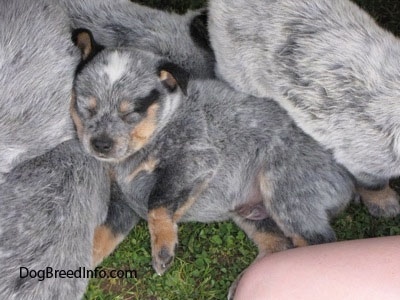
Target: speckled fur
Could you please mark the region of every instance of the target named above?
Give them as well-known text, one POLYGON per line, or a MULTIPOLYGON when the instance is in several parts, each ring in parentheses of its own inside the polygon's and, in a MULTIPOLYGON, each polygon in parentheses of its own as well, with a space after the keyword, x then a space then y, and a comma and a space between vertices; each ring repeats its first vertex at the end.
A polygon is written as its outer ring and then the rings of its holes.
POLYGON ((80 58, 79 52, 74 46, 70 38, 69 21, 61 9, 47 1, 28 1, 18 0, 14 1, 0 0, 0 92, 1 96, 0 103, 0 175, 9 171, 19 163, 44 153, 61 143, 74 137, 73 125, 68 112, 74 72, 80 58))
POLYGON ((214 58, 212 51, 196 44, 192 37, 193 33, 192 27, 203 26, 202 22, 193 22, 203 11, 188 11, 184 16, 151 8, 126 0, 88 0, 84 1, 78 0, 54 0, 62 6, 71 20, 73 28, 85 28, 91 31, 96 41, 106 47, 134 47, 146 50, 167 58, 188 71, 192 76, 205 78, 214 76, 213 64, 214 58))
POLYGON ((400 175, 400 125, 398 100, 400 95, 399 89, 400 77, 400 40, 389 32, 379 27, 371 17, 349 0, 295 0, 267 1, 263 0, 245 1, 209 0, 209 27, 212 45, 216 55, 218 74, 236 89, 258 96, 271 96, 286 109, 300 127, 327 148, 332 150, 337 161, 342 164, 366 187, 378 186, 387 182, 389 178, 400 175))
MULTIPOLYGON (((151 227, 169 226, 176 231, 176 223, 183 221, 211 222, 232 219, 248 233, 269 231, 271 226, 277 228, 270 242, 278 235, 289 238, 293 243, 302 240, 303 245, 335 241, 335 234, 329 224, 330 217, 345 207, 351 199, 354 187, 352 179, 346 170, 335 162, 332 155, 299 129, 280 106, 269 98, 261 99, 236 92, 220 81, 214 80, 185 80, 184 72, 178 68, 174 68, 162 58, 150 53, 132 49, 110 49, 102 51, 84 66, 77 76, 74 86, 76 97, 74 109, 83 129, 80 138, 86 150, 100 160, 109 162, 116 170, 117 181, 132 207, 142 219, 150 217, 151 227), (156 127, 147 138, 146 143, 138 147, 132 140, 132 133, 148 118, 154 119, 156 127), (96 109, 92 111, 88 105, 92 97, 96 99, 96 109), (98 149, 98 139, 106 143, 107 147, 98 149), (117 66, 119 73, 110 72, 112 65, 117 66), (127 102, 131 106, 129 111, 124 110, 127 102), (259 208, 265 211, 257 218, 259 208), (123 101, 124 111, 119 110, 123 101), (144 98, 147 106, 143 109, 144 98), (245 213, 249 207, 250 214, 245 213)), ((158 273, 162 274, 169 265, 174 255, 173 248, 160 248, 160 252, 153 253, 153 265, 158 273)), ((157 244, 157 237, 153 240, 152 234, 152 246, 157 244)), ((290 244, 285 244, 280 250, 287 248, 290 244)))
POLYGON ((272 96, 290 115, 302 129, 334 154, 335 159, 349 170, 356 179, 362 199, 372 215, 377 216, 393 217, 400 213, 399 196, 389 186, 389 178, 400 176, 400 124, 398 106, 400 75, 399 71, 400 41, 392 34, 378 26, 370 16, 348 0, 317 0, 247 1, 210 0, 209 5, 209 27, 211 42, 217 61, 216 73, 236 89, 260 97, 272 96))

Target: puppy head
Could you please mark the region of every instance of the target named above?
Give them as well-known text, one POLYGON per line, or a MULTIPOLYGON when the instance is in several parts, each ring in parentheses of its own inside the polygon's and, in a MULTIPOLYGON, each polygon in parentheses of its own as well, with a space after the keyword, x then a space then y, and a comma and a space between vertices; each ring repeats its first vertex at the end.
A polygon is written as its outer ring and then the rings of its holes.
POLYGON ((137 152, 154 140, 174 115, 186 93, 187 74, 178 67, 150 53, 134 49, 123 49, 103 50, 92 57, 88 48, 92 48, 90 40, 79 42, 83 55, 81 67, 76 75, 71 106, 71 114, 77 130, 79 138, 88 152, 99 159, 114 162, 122 161, 137 152), (90 61, 85 62, 85 57, 91 57, 90 61))

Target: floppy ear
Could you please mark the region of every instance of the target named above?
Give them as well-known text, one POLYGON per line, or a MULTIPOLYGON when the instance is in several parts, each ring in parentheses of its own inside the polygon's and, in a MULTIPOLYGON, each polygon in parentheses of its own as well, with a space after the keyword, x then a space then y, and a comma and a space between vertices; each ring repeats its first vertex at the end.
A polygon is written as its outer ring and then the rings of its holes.
POLYGON ((75 29, 72 33, 72 40, 76 46, 80 49, 81 53, 82 62, 86 62, 93 58, 97 53, 104 49, 104 47, 96 43, 91 32, 87 29, 81 28, 77 28, 79 29, 75 29))
POLYGON ((187 94, 187 86, 189 79, 189 73, 188 73, 178 65, 168 62, 162 62, 158 68, 158 75, 161 81, 168 90, 172 92, 176 90, 178 86, 186 96, 187 94))
POLYGON ((198 14, 193 18, 190 24, 190 35, 195 44, 200 47, 212 53, 212 49, 208 29, 208 11, 209 10, 205 9, 198 14))

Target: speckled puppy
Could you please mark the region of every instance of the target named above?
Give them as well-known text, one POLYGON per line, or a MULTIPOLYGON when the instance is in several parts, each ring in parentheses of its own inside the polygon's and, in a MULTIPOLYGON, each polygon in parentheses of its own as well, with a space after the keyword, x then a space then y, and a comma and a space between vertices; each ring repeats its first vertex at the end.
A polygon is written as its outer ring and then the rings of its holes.
POLYGON ((358 181, 360 193, 371 214, 378 216, 394 216, 400 213, 400 206, 397 195, 388 185, 389 178, 400 176, 400 59, 400 40, 389 32, 379 27, 369 15, 349 0, 258 0, 250 1, 209 0, 209 26, 211 41, 217 59, 217 73, 236 89, 259 97, 270 96, 287 110, 298 126, 332 152, 336 160, 347 168, 358 181))
MULTIPOLYGON (((353 182, 347 171, 336 163, 331 155, 298 128, 283 110, 272 99, 260 99, 236 92, 220 81, 188 81, 187 74, 177 66, 154 54, 132 49, 108 49, 102 51, 86 62, 77 74, 71 111, 81 141, 88 152, 103 161, 110 162, 115 169, 117 181, 136 212, 148 221, 151 236, 153 267, 161 275, 171 264, 177 242, 177 223, 181 221, 194 221, 209 222, 233 219, 259 247, 260 256, 289 247, 335 241, 335 234, 329 224, 330 217, 342 209, 351 199, 353 191, 353 182)), ((85 47, 85 41, 90 41, 88 32, 82 32, 79 39, 84 52, 95 48, 89 43, 85 47)))

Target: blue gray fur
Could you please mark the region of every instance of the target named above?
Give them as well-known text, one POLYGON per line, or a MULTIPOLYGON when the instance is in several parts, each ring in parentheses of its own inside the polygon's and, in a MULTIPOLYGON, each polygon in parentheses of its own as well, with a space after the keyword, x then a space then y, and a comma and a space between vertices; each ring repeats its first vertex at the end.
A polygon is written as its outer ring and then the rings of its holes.
MULTIPOLYGON (((84 66, 77 76, 74 87, 76 97, 73 109, 76 122, 80 124, 79 137, 87 152, 101 160, 109 162, 115 170, 117 181, 132 207, 140 217, 149 220, 151 212, 164 207, 176 221, 191 221, 212 222, 233 219, 258 244, 261 255, 293 246, 300 246, 302 241, 307 244, 312 244, 335 241, 335 234, 329 223, 332 217, 347 205, 352 198, 354 187, 352 178, 346 170, 336 163, 332 155, 296 126, 284 110, 270 98, 257 98, 235 91, 222 82, 215 80, 196 80, 182 81, 182 70, 172 68, 163 58, 147 52, 131 49, 108 49, 102 51, 84 66), (272 228, 274 235, 283 237, 277 245, 256 239, 256 234, 268 232, 272 228), (177 212, 186 207, 182 215, 175 219, 177 212), (147 105, 144 111, 143 102, 147 105)), ((152 251, 154 268, 160 275, 168 268, 174 255, 173 248, 162 247, 160 252, 152 251)))
POLYGON ((147 7, 125 0, 112 1, 108 0, 92 0, 88 1, 68 0, 54 0, 61 4, 72 21, 72 28, 85 28, 91 31, 96 41, 106 47, 134 47, 146 50, 169 59, 188 71, 193 77, 212 77, 214 73, 214 57, 212 51, 198 46, 191 37, 191 28, 193 20, 203 12, 201 11, 188 11, 184 16, 147 7))
POLYGON ((45 1, 35 2, 19 0, 14 1, 0 0, 0 92, 2 96, 0 102, 0 182, 1 175, 9 171, 20 162, 42 154, 61 143, 74 137, 73 125, 68 112, 74 71, 80 58, 79 52, 74 46, 70 38, 69 20, 60 8, 45 1))
MULTIPOLYGON (((113 30, 107 31, 107 26, 124 27, 127 35, 135 41, 135 35, 142 33, 135 29, 146 28, 145 23, 151 21, 146 17, 139 18, 134 12, 138 10, 142 16, 148 16, 147 10, 151 12, 151 18, 157 18, 165 33, 175 37, 178 26, 188 27, 189 15, 174 23, 179 17, 124 1, 85 1, 85 6, 80 6, 81 1, 42 0, 38 1, 14 0, 16 1, 0 0, 0 112, 0 264, 3 274, 0 284, 0 299, 81 299, 86 288, 87 280, 83 279, 20 279, 18 271, 21 266, 39 270, 49 267, 61 270, 68 270, 80 267, 93 268, 93 239, 95 228, 102 225, 109 227, 112 233, 125 235, 138 219, 132 209, 127 206, 114 181, 110 183, 110 176, 107 166, 87 156, 80 148, 69 111, 73 80, 81 55, 71 41, 71 31, 75 23, 72 15, 68 15, 68 7, 79 14, 79 9, 89 8, 93 15, 82 14, 93 20, 97 18, 99 7, 107 6, 110 14, 104 28, 94 22, 90 27, 95 33, 106 32, 111 36, 104 36, 104 41, 117 42, 113 37, 117 33, 113 30), (112 193, 110 198, 110 184, 112 193)), ((154 46, 157 36, 147 37, 142 42, 154 46)), ((212 68, 206 68, 199 57, 195 56, 205 73, 212 72, 212 68)), ((169 44, 161 44, 154 51, 168 51, 169 44)), ((191 52, 183 47, 195 45, 189 43, 181 45, 182 51, 191 52)), ((190 33, 185 29, 179 29, 179 34, 190 33)), ((185 62, 191 65, 188 53, 185 62)))
POLYGON ((106 220, 109 201, 109 178, 104 167, 97 161, 85 155, 76 139, 72 121, 69 114, 70 99, 74 73, 80 58, 79 50, 71 42, 69 20, 60 8, 47 1, 11 1, 1 0, 0 5, 0 91, 2 95, 0 102, 0 171, 2 175, 0 186, 0 265, 3 273, 0 288, 0 299, 79 299, 84 293, 88 279, 83 278, 65 279, 45 279, 25 277, 24 270, 21 278, 20 267, 36 272, 44 272, 48 267, 54 270, 76 270, 80 267, 90 270, 92 266, 92 253, 94 229, 106 220))
POLYGON ((5 176, 5 180, 0 186, 0 264, 3 274, 0 284, 0 298, 9 300, 52 299, 81 299, 89 278, 41 278, 27 277, 25 269, 20 273, 21 266, 37 273, 52 267, 54 275, 55 270, 75 271, 81 268, 92 269, 92 256, 93 238, 95 227, 105 222, 109 200, 109 179, 105 174, 106 170, 100 163, 82 152, 80 144, 75 139, 59 145, 43 155, 20 164, 5 176))
POLYGON ((391 33, 378 26, 368 14, 350 0, 261 0, 247 1, 209 0, 209 26, 211 41, 217 59, 217 73, 236 89, 258 96, 270 95, 285 109, 301 128, 333 153, 336 160, 347 168, 364 187, 374 188, 384 185, 389 179, 400 175, 400 108, 399 104, 400 64, 400 40, 391 33))

